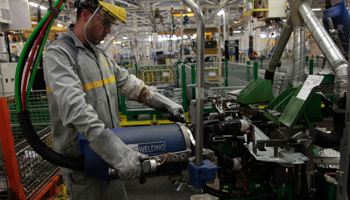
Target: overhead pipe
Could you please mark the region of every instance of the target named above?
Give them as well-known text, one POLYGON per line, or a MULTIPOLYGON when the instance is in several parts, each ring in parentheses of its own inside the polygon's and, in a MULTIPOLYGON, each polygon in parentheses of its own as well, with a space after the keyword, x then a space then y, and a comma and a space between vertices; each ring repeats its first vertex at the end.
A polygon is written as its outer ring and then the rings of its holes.
POLYGON ((347 91, 347 87, 348 79, 347 74, 348 62, 338 48, 321 23, 315 15, 307 2, 303 2, 299 7, 299 12, 309 30, 314 38, 320 49, 325 56, 327 61, 330 65, 335 75, 335 83, 334 94, 335 96, 333 108, 334 111, 340 113, 345 113, 345 94, 347 91))
POLYGON ((304 81, 303 76, 305 64, 304 52, 305 46, 305 31, 303 26, 302 25, 302 20, 299 14, 298 7, 298 5, 291 2, 291 16, 293 27, 293 81, 292 83, 293 87, 297 87, 302 84, 303 84, 304 81))
POLYGON ((150 25, 155 29, 156 29, 155 24, 149 12, 146 8, 142 5, 141 0, 136 0, 136 2, 138 5, 139 6, 147 13, 147 16, 150 22, 150 25))
POLYGON ((249 41, 248 56, 250 60, 254 60, 253 49, 253 28, 252 23, 253 19, 252 21, 252 16, 249 16, 248 26, 249 36, 249 41))
POLYGON ((196 61, 197 65, 196 76, 196 130, 195 134, 196 138, 195 155, 195 165, 199 166, 203 164, 202 156, 203 154, 203 122, 204 118, 203 116, 204 94, 204 60, 205 38, 205 28, 203 16, 202 12, 196 4, 191 0, 182 0, 194 13, 196 17, 197 25, 197 50, 196 61))
POLYGON ((312 11, 310 7, 309 3, 305 2, 299 6, 299 12, 323 54, 325 55, 327 61, 330 65, 335 75, 334 101, 333 106, 333 117, 334 129, 332 133, 328 134, 324 132, 315 130, 311 130, 310 134, 311 134, 313 139, 313 143, 322 147, 336 147, 340 145, 341 138, 343 137, 343 133, 345 126, 345 106, 346 104, 345 95, 347 91, 348 77, 348 63, 343 55, 325 29, 321 23, 312 11))
POLYGON ((216 16, 220 11, 229 1, 230 0, 224 0, 220 5, 211 15, 206 18, 205 23, 206 24, 207 24, 216 18, 216 16))
POLYGON ((279 39, 278 40, 275 48, 269 61, 268 66, 265 72, 265 79, 270 80, 273 82, 274 74, 282 55, 285 48, 288 42, 293 30, 292 21, 291 15, 289 15, 287 19, 287 23, 284 26, 282 30, 282 32, 279 39))

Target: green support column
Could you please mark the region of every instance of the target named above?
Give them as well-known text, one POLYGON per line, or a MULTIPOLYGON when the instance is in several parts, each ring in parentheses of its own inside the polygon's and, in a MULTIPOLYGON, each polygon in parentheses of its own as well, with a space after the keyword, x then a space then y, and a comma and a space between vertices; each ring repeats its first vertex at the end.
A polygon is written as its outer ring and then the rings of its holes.
POLYGON ((225 59, 225 87, 229 86, 228 85, 228 61, 229 60, 225 59))
POLYGON ((250 61, 247 61, 247 76, 246 79, 247 77, 247 82, 250 82, 250 61))
POLYGON ((138 68, 136 62, 135 64, 135 70, 136 70, 135 75, 137 78, 138 72, 138 68))
POLYGON ((260 69, 263 69, 263 58, 261 56, 260 61, 260 69))
POLYGON ((254 75, 254 80, 258 80, 258 63, 256 62, 254 62, 254 73, 253 71, 254 75))
POLYGON ((314 60, 312 59, 310 59, 309 64, 309 75, 313 75, 313 70, 314 60))
POLYGON ((182 93, 183 91, 182 95, 183 105, 184 112, 187 112, 187 98, 186 93, 187 95, 186 84, 186 78, 185 65, 182 65, 182 93))
POLYGON ((179 67, 180 63, 178 61, 176 65, 177 67, 176 73, 177 77, 176 80, 177 78, 177 88, 179 88, 179 67))
MULTIPOLYGON (((196 82, 196 69, 194 65, 191 65, 191 84, 195 84, 196 82)), ((196 99, 195 96, 196 98, 195 88, 192 88, 192 99, 196 99)))

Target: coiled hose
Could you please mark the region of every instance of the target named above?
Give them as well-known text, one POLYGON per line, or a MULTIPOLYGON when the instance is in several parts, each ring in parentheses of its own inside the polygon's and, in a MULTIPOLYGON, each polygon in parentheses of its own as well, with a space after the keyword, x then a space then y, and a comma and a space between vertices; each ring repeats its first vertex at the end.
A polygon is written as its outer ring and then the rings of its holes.
POLYGON ((36 152, 44 159, 56 165, 60 166, 77 170, 85 170, 85 165, 83 157, 77 158, 73 158, 62 155, 56 152, 47 146, 39 137, 36 133, 29 116, 29 112, 28 110, 24 110, 16 114, 18 118, 20 125, 20 127, 27 141, 33 149, 36 152))

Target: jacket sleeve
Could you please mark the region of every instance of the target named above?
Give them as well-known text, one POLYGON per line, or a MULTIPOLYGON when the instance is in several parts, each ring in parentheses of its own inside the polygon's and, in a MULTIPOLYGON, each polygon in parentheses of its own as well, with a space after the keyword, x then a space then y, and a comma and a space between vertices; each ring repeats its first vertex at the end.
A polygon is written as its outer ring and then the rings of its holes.
POLYGON ((134 75, 130 75, 126 69, 120 68, 114 61, 112 62, 114 66, 116 79, 118 80, 117 85, 120 89, 120 93, 124 95, 126 99, 131 100, 137 101, 147 106, 150 106, 152 98, 154 95, 154 91, 141 80, 139 79, 134 75))
POLYGON ((105 128, 104 123, 98 119, 98 115, 91 105, 87 104, 85 100, 85 94, 83 91, 82 84, 74 67, 75 63, 71 56, 69 54, 64 48, 57 46, 51 46, 47 48, 45 55, 45 65, 44 69, 45 73, 46 84, 52 92, 54 100, 57 102, 58 110, 58 114, 64 126, 71 128, 73 127, 89 141, 91 141, 97 137, 105 128))

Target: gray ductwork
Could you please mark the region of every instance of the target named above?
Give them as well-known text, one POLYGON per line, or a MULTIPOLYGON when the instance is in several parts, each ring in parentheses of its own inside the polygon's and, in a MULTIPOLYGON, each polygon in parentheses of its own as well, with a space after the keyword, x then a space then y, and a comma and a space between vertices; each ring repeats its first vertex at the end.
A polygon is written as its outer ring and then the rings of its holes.
POLYGON ((196 17, 197 25, 197 51, 196 60, 197 66, 196 75, 196 130, 195 135, 196 139, 195 154, 195 164, 198 166, 202 165, 203 143, 203 126, 204 116, 203 112, 204 100, 204 67, 205 33, 205 28, 203 16, 202 12, 196 4, 191 0, 182 0, 194 13, 196 17))
POLYGON ((298 10, 298 5, 295 4, 291 2, 291 15, 293 27, 293 87, 297 87, 302 84, 303 84, 304 80, 303 76, 304 72, 305 62, 304 56, 305 42, 305 33, 304 26, 302 26, 303 23, 298 10))
POLYGON ((312 11, 309 4, 306 2, 299 5, 299 12, 319 47, 322 52, 325 56, 327 61, 330 65, 332 69, 335 74, 335 87, 334 92, 335 98, 333 108, 334 112, 345 112, 345 102, 343 97, 347 91, 347 82, 348 84, 347 72, 348 62, 338 48, 321 23, 317 18, 312 11))
POLYGON ((265 72, 265 79, 273 81, 274 73, 278 64, 280 60, 284 50, 288 42, 290 37, 293 30, 292 21, 291 15, 289 15, 287 19, 287 23, 284 26, 282 30, 282 32, 278 41, 268 64, 268 66, 265 72))
POLYGON ((230 0, 224 0, 220 5, 211 15, 206 18, 205 23, 206 24, 207 24, 216 18, 216 16, 220 11, 229 1, 230 0))

